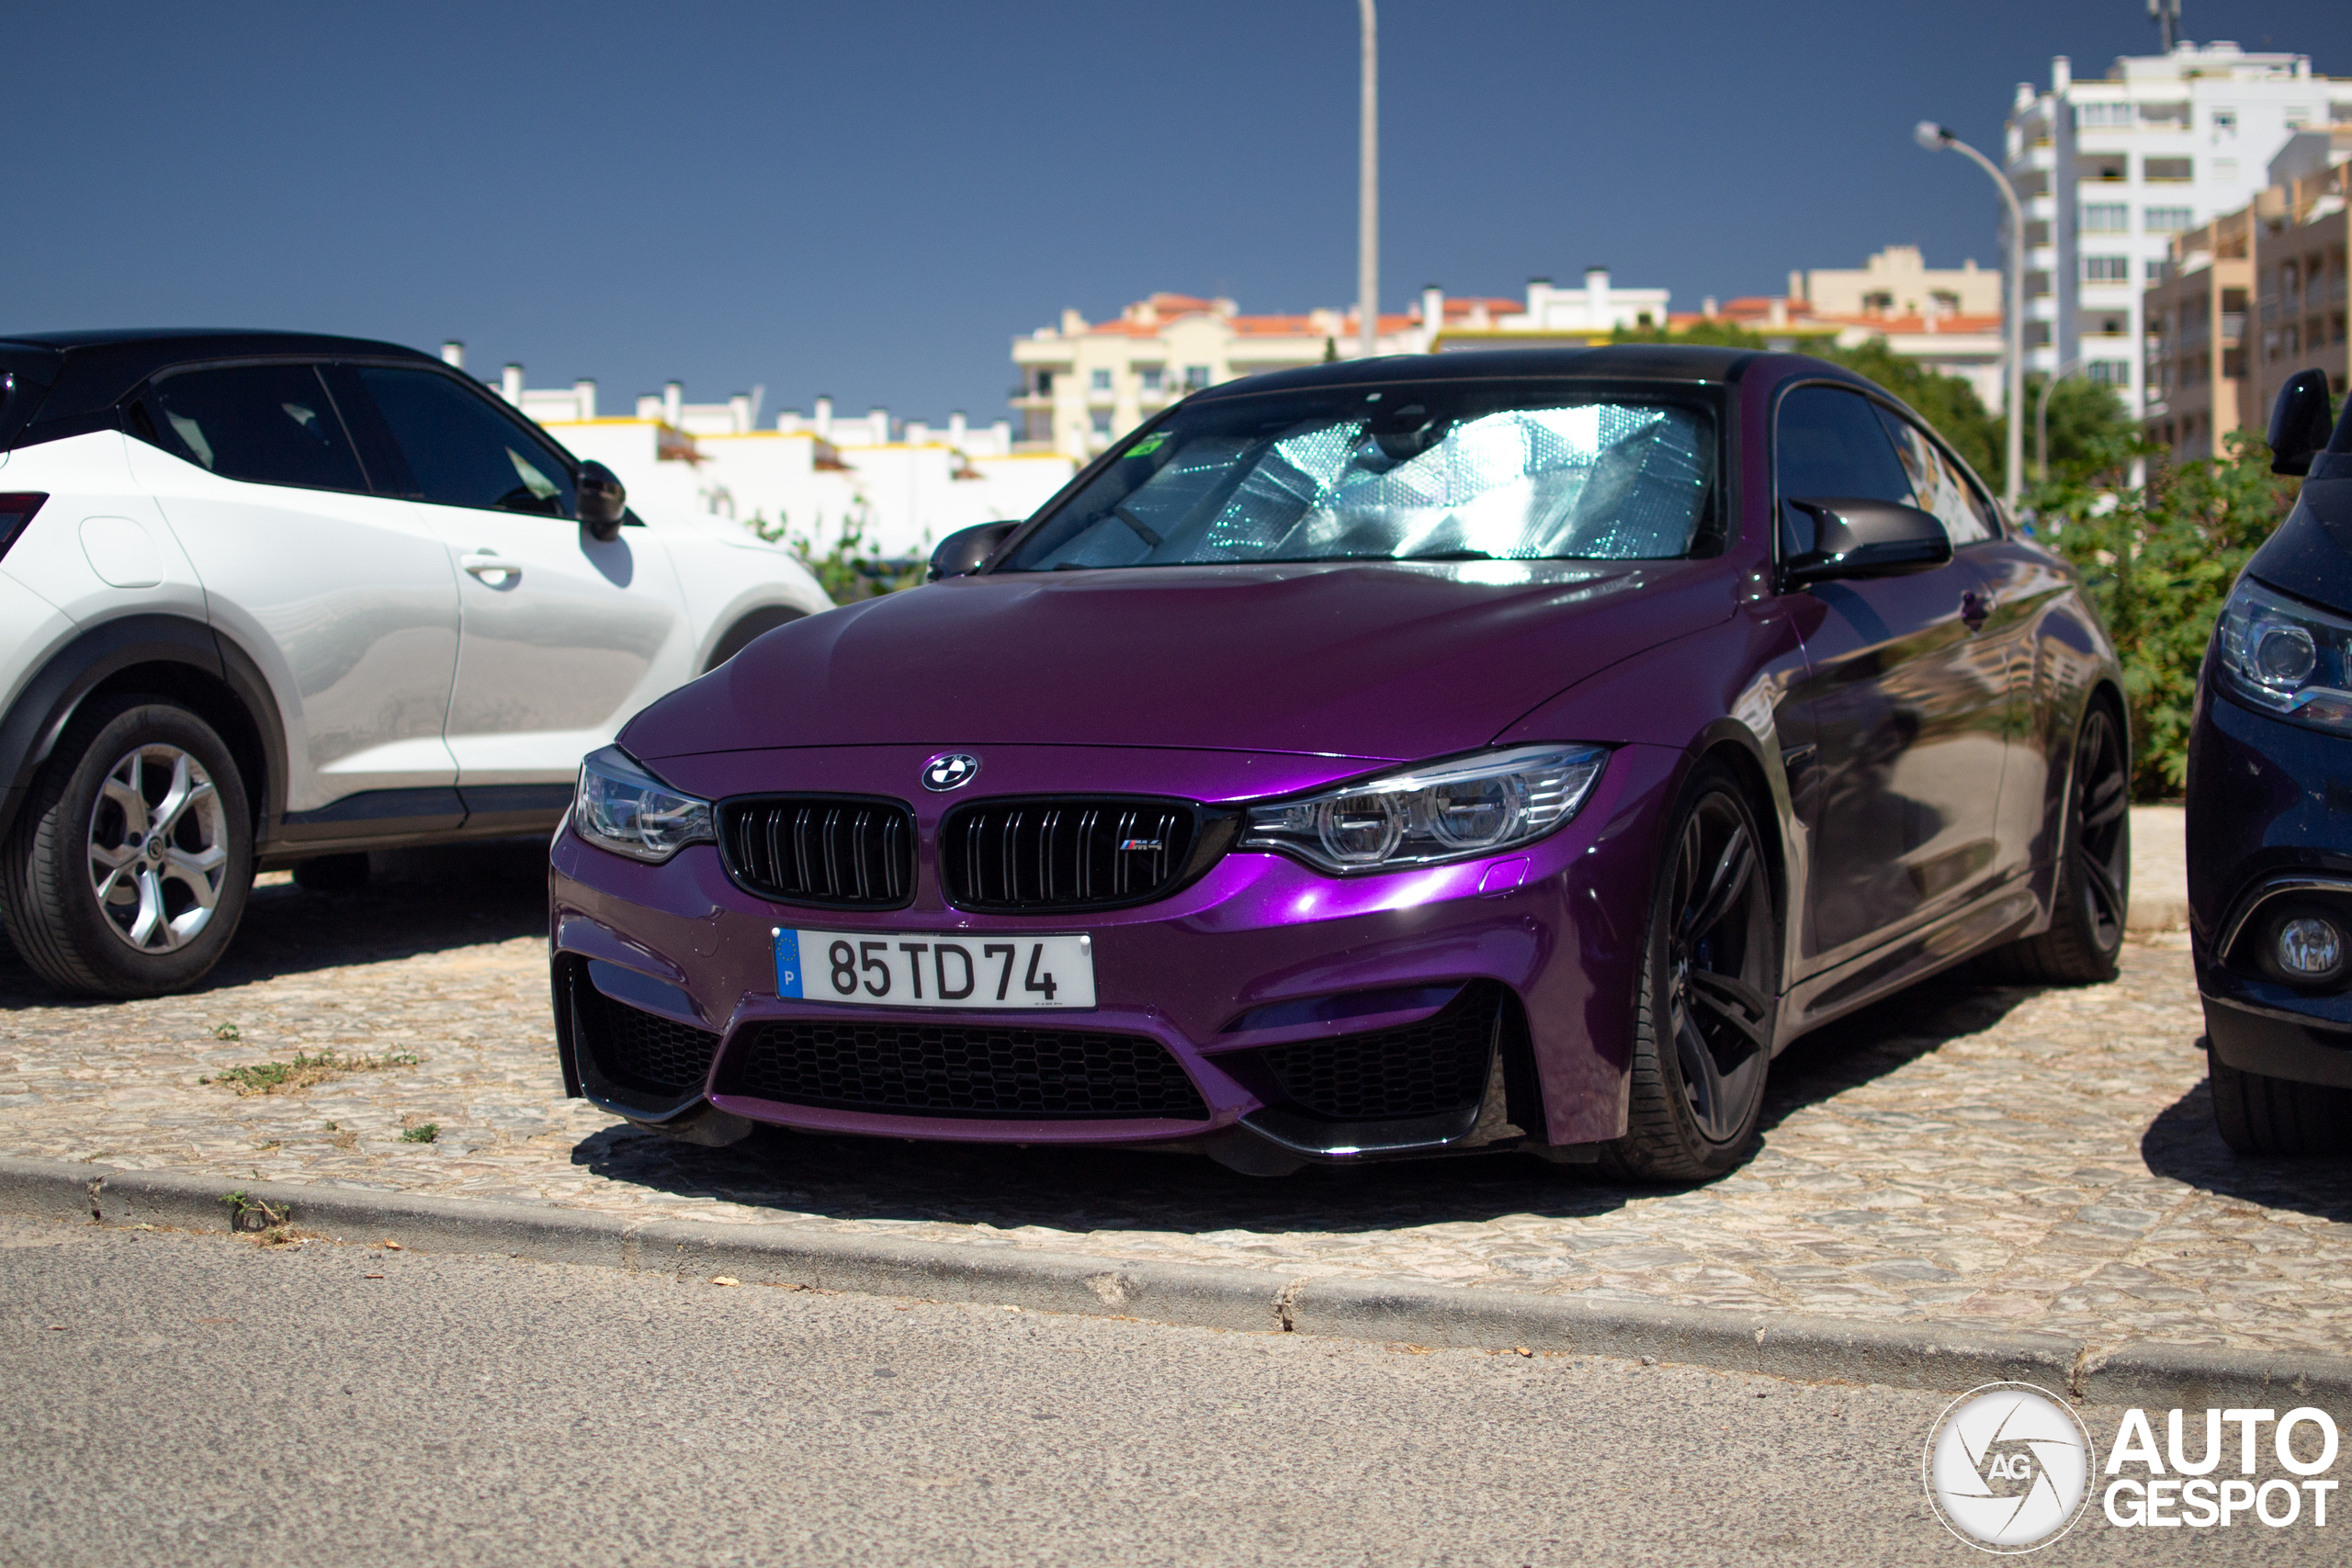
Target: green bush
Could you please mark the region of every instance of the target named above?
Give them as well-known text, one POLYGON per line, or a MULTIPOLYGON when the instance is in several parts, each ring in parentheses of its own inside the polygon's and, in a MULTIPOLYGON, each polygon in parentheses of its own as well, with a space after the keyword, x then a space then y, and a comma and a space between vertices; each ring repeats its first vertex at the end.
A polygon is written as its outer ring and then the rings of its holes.
POLYGON ((2113 639, 2121 660, 2133 742, 2137 798, 2177 798, 2185 784, 2188 729, 2198 673, 2217 615, 2243 566, 2290 510, 2299 481, 2269 472, 2270 450, 2260 438, 2243 431, 2225 436, 2227 457, 2169 468, 2152 464, 2145 488, 2118 492, 2085 483, 2053 484, 2031 497, 2041 536, 2081 570, 2088 596, 2113 639))
POLYGON ((920 584, 924 579, 924 564, 885 560, 877 545, 866 536, 867 515, 862 502, 844 517, 839 535, 823 547, 808 536, 792 529, 782 516, 773 524, 758 513, 746 525, 757 536, 769 543, 781 543, 808 570, 836 604, 846 604, 920 584))

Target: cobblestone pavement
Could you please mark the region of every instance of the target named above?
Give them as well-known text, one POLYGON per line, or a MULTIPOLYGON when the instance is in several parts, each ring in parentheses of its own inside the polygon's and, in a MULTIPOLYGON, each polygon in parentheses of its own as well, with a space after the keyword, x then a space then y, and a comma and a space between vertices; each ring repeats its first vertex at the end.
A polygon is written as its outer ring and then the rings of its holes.
POLYGON ((878 1145, 780 1134, 718 1152, 646 1136, 561 1096, 548 1017, 537 851, 411 860, 410 877, 341 895, 311 894, 275 877, 258 891, 232 958, 200 994, 126 1004, 60 1003, 0 948, 0 1153, 210 1173, 223 1179, 326 1182, 555 1203, 654 1217, 782 1223, 908 1238, 1549 1292, 2052 1331, 2103 1344, 2132 1338, 2352 1353, 2352 1164, 2236 1160, 2212 1133, 2185 934, 2135 939, 2114 985, 2038 993, 1946 976, 1802 1042, 1775 1064, 1762 1153, 1731 1178, 1687 1192, 1618 1189, 1508 1155, 1253 1180, 1187 1156, 878 1145), (200 1079, 229 1066, 326 1050, 416 1053, 419 1065, 248 1098, 200 1079), (402 1129, 431 1122, 435 1142, 402 1141, 402 1129))

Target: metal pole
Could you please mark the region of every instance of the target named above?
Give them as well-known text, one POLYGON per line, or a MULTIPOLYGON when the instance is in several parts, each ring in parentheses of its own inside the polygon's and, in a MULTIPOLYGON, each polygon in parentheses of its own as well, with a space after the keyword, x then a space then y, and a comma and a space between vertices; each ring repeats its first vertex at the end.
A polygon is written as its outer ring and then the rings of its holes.
POLYGON ((2056 384, 2082 366, 2084 362, 2078 358, 2070 361, 2046 380, 2037 396, 2036 423, 2037 442, 2037 475, 2039 482, 2046 485, 2049 479, 2047 454, 2047 411, 2050 399, 2056 384))
POLYGON ((2004 506, 2014 516, 2021 491, 2023 457, 2024 249, 2025 232, 2021 205, 2008 178, 1990 159, 1936 123, 1922 121, 1914 133, 1920 145, 1932 150, 1941 147, 1954 149, 1976 164, 1993 179, 2005 203, 2009 221, 2008 359, 2007 378, 2004 506))
POLYGON ((1374 0, 1359 0, 1362 31, 1361 73, 1359 283, 1360 355, 1368 358, 1377 353, 1377 307, 1379 275, 1377 87, 1376 17, 1374 0))

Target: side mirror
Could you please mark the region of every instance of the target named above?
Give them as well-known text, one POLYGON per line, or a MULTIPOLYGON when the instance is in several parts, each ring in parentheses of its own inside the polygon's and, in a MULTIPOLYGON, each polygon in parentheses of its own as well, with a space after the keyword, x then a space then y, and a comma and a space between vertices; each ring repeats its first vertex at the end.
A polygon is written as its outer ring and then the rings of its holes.
POLYGON ((2306 368, 2290 377, 2274 404, 2268 429, 2268 443, 2273 452, 2272 471, 2283 475, 2307 475, 2314 457, 2328 446, 2332 425, 2328 376, 2323 369, 2306 368))
POLYGON ((618 536, 626 513, 626 490, 620 479, 604 464, 591 460, 582 465, 576 479, 578 521, 600 542, 610 542, 618 536))
POLYGON ((957 529, 943 538, 931 554, 925 581, 932 581, 971 574, 993 556, 1011 534, 1022 525, 1017 521, 1001 521, 957 529))
POLYGON ((1864 498, 1792 499, 1789 503, 1813 515, 1816 525, 1814 547, 1785 561, 1782 579, 1792 589, 1832 580, 1889 577, 1929 570, 1951 561, 1953 552, 1950 538, 1939 518, 1911 505, 1864 498))

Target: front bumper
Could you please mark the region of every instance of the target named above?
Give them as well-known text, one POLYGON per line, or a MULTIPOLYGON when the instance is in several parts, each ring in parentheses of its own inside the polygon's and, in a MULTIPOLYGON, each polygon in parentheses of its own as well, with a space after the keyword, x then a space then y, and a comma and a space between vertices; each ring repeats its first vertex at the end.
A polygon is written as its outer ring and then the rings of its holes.
POLYGON ((2311 901, 2340 911, 2352 931, 2352 741, 2254 712, 2214 691, 2209 678, 2201 683, 2191 738, 2187 830, 2193 951, 2211 1050, 2219 1061, 2245 1071, 2297 1082, 2352 1087, 2352 989, 2320 993, 2268 976, 2252 956, 2265 908, 2278 909, 2278 899, 2311 901))
MULTIPOLYGON (((652 867, 602 852, 560 830, 551 850, 551 928, 558 1019, 569 1087, 625 1117, 682 1128, 717 1115, 827 1133, 969 1142, 1196 1145, 1216 1152, 1242 1139, 1276 1160, 1525 1145, 1544 1151, 1581 1148, 1622 1134, 1640 942, 1655 861, 1654 821, 1677 775, 1679 752, 1632 745, 1618 750, 1578 818, 1537 844, 1487 859, 1369 877, 1329 877, 1276 854, 1230 852, 1197 882, 1150 906, 1054 918, 976 915, 944 903, 930 846, 946 804, 935 796, 917 801, 918 887, 910 907, 878 913, 817 910, 762 899, 735 886, 708 845, 652 867), (953 1114, 800 1103, 745 1092, 747 1063, 769 1024, 801 1030, 818 1024, 896 1030, 1077 1032, 1157 1043, 1198 1094, 1184 1115, 953 1114), (949 933, 1084 931, 1093 936, 1098 1006, 1084 1012, 922 1011, 779 998, 774 976, 774 930, 820 923, 827 929, 949 933), (1351 1041, 1457 1022, 1466 987, 1492 997, 1493 1063, 1478 1102, 1428 1116, 1342 1123, 1289 1104, 1266 1070, 1269 1047, 1351 1041), (707 1040, 710 1065, 696 1082, 657 1092, 619 1083, 596 1062, 593 1010, 615 1001, 707 1040)), ((676 786, 714 796, 776 787, 873 791, 874 778, 913 779, 928 750, 861 747, 856 752, 767 752, 665 760, 658 768, 676 786)), ((1264 780, 1263 760, 1126 752, 1114 787, 1227 800, 1204 769, 1264 780)), ((990 794, 1043 793, 1090 769, 1089 787, 1102 788, 1101 754, 999 748, 989 756, 990 794)), ((1345 759, 1296 759, 1340 778, 1363 769, 1345 759)), ((1287 781, 1250 794, 1276 794, 1317 781, 1287 781)))

